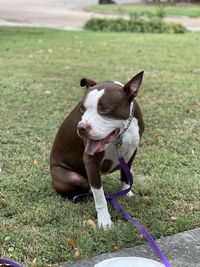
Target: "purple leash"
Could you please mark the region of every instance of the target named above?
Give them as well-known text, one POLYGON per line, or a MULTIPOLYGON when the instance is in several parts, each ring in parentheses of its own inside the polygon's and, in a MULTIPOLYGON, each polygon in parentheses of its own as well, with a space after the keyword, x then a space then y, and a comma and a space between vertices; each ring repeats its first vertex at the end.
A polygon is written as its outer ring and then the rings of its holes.
MULTIPOLYGON (((135 219, 122 209, 121 205, 116 201, 116 198, 127 194, 131 189, 131 188, 133 181, 133 177, 123 157, 119 156, 121 157, 118 157, 118 161, 120 162, 121 169, 122 168, 126 175, 130 184, 130 188, 110 194, 106 194, 105 196, 107 200, 111 201, 111 203, 116 210, 121 213, 122 216, 129 222, 136 226, 139 231, 141 232, 144 237, 149 243, 157 255, 161 260, 165 267, 172 267, 172 266, 167 259, 155 241, 145 228, 135 219)), ((86 193, 84 194, 78 195, 73 198, 72 203, 76 203, 80 197, 91 196, 92 196, 92 193, 86 193)))

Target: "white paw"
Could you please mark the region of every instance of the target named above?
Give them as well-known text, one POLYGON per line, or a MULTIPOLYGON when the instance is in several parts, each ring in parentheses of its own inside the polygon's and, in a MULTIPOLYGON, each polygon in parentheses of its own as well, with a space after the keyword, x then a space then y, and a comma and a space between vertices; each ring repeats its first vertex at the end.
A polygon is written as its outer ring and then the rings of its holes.
POLYGON ((127 194, 128 197, 133 197, 134 195, 134 193, 130 190, 127 194))
POLYGON ((109 213, 105 211, 99 211, 97 215, 98 219, 98 225, 99 227, 103 227, 105 229, 110 229, 112 227, 112 223, 111 218, 109 213))
MULTIPOLYGON (((130 188, 130 185, 125 183, 123 183, 122 188, 122 190, 125 190, 130 188)), ((131 189, 127 194, 128 197, 133 197, 134 195, 133 191, 131 189)))

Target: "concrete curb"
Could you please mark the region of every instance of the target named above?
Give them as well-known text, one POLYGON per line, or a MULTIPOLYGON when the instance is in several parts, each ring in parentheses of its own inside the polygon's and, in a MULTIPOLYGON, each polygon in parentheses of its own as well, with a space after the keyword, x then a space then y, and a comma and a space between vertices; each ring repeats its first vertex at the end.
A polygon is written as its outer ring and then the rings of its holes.
MULTIPOLYGON (((157 242, 161 249, 172 265, 174 267, 200 267, 200 228, 196 229, 177 234, 173 236, 167 237, 157 240, 157 242)), ((59 267, 94 267, 94 265, 106 259, 117 257, 128 257, 132 256, 149 258, 155 260, 159 261, 149 245, 150 244, 146 244, 133 247, 134 248, 127 248, 115 253, 109 253, 98 256, 93 258, 89 260, 85 260, 72 263, 64 263, 57 266, 59 267)))

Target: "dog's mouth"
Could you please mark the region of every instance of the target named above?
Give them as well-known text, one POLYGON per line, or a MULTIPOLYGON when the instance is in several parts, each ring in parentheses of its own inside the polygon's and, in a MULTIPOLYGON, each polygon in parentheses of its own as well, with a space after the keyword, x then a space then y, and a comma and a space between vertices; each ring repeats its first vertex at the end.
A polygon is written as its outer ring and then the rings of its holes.
POLYGON ((118 128, 111 132, 108 136, 103 139, 99 140, 92 140, 88 138, 86 139, 85 148, 85 152, 89 155, 94 155, 95 153, 102 152, 108 145, 109 144, 114 140, 115 140, 118 135, 120 131, 120 129, 118 128))

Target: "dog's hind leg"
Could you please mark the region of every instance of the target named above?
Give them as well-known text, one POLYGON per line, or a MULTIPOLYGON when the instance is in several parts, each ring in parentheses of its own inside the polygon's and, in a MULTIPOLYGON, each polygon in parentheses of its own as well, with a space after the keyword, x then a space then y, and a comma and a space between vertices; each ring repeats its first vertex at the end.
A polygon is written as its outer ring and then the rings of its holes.
POLYGON ((55 167, 51 167, 52 183, 53 187, 56 191, 58 193, 62 195, 70 198, 77 194, 88 192, 90 188, 89 184, 86 178, 83 176, 73 171, 60 166, 53 166, 55 167))
MULTIPOLYGON (((129 188, 130 186, 130 185, 125 173, 124 172, 122 168, 121 169, 121 176, 122 188, 124 190, 129 188)), ((136 149, 133 154, 131 158, 130 159, 127 164, 130 170, 133 161, 136 155, 137 151, 137 149, 136 149)), ((131 191, 133 190, 130 190, 127 195, 127 196, 131 197, 135 194, 131 191)))

